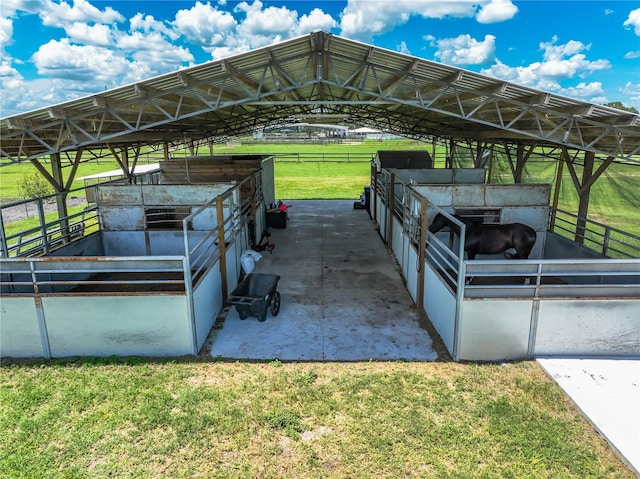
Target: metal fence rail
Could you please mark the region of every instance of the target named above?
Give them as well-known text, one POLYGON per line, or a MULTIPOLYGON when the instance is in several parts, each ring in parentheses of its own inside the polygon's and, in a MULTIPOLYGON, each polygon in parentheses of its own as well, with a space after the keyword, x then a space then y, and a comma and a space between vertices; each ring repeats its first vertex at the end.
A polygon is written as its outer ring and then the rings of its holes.
POLYGON ((1 294, 62 294, 72 292, 76 294, 85 292, 94 293, 107 293, 132 292, 144 285, 145 292, 154 291, 162 292, 173 291, 184 291, 185 263, 182 256, 131 257, 88 257, 30 258, 3 259, 0 286, 1 294))
POLYGON ((583 218, 564 210, 558 209, 552 211, 551 231, 555 232, 606 256, 614 258, 640 258, 640 236, 635 235, 607 225, 588 219, 583 218))

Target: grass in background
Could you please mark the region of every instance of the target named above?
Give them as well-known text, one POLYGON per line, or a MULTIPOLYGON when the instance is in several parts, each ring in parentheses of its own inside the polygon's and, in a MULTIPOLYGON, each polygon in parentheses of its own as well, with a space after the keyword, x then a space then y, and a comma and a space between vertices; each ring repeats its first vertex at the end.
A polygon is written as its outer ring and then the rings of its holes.
POLYGON ((269 363, 148 363, 134 358, 42 363, 1 367, 0 393, 0 476, 15 478, 193 478, 394 478, 630 478, 634 477, 555 384, 534 362, 497 365, 438 363, 346 363, 284 364, 276 360, 269 363))
POLYGON ((277 199, 357 199, 364 190, 364 186, 370 184, 371 168, 369 163, 302 163, 276 162, 275 167, 275 190, 277 199))
MULTIPOLYGON (((275 167, 275 179, 276 195, 277 199, 358 199, 365 185, 370 183, 370 162, 309 162, 277 161, 275 167)), ((633 233, 640 235, 640 189, 638 185, 640 178, 640 168, 636 166, 613 164, 595 183, 591 192, 589 217, 593 220, 633 233)), ((320 160, 323 154, 331 155, 344 154, 345 160, 348 154, 374 155, 377 150, 418 149, 432 152, 431 145, 410 140, 391 140, 379 141, 371 140, 359 143, 325 144, 284 144, 260 143, 240 145, 219 145, 214 147, 214 154, 315 154, 320 160)), ((4 203, 19 200, 16 180, 26 173, 33 170, 33 166, 29 163, 0 167, 0 200, 4 203)), ((524 182, 553 183, 557 164, 551 161, 529 161, 525 167, 524 182)), ((578 198, 570 174, 565 166, 560 196, 559 207, 570 212, 577 212, 578 198)), ((114 160, 103 159, 98 162, 87 162, 80 165, 76 178, 119 168, 114 160)), ((492 181, 512 183, 512 176, 505 160, 494 163, 492 181)), ((156 161, 142 154, 141 162, 156 161)), ((439 149, 438 162, 445 155, 439 149)), ((68 174, 71 168, 63 168, 63 174, 68 174)), ((82 181, 76 181, 77 188, 82 186, 82 181)), ((581 172, 577 166, 579 177, 581 172)))

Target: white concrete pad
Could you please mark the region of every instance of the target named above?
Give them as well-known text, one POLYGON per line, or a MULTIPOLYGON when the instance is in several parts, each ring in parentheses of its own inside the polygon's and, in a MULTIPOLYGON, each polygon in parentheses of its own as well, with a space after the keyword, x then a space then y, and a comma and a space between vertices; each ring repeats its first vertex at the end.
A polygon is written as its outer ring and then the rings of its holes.
POLYGON ((548 375, 553 378, 612 447, 635 472, 640 476, 640 358, 610 359, 587 359, 539 358, 538 362, 548 375))
POLYGON ((322 360, 339 361, 371 360, 412 360, 431 361, 437 359, 430 336, 421 323, 421 317, 403 283, 400 274, 366 211, 353 209, 353 201, 318 200, 286 202, 290 205, 288 228, 271 230, 271 241, 276 245, 272 254, 263 253, 263 259, 256 264, 255 272, 281 275, 277 290, 281 293, 281 308, 277 318, 268 313, 264 323, 252 317, 240 321, 236 308, 232 306, 211 347, 211 356, 238 359, 322 360))

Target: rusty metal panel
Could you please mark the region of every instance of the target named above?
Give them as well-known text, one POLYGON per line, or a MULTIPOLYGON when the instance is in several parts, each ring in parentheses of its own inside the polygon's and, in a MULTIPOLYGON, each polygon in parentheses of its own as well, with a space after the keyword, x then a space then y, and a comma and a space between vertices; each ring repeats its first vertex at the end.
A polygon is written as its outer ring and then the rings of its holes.
POLYGON ((89 297, 68 296, 43 298, 43 303, 49 336, 52 357, 85 356, 133 355, 148 356, 176 356, 192 353, 192 341, 186 295, 143 295, 135 296, 113 295, 93 295, 89 297))
POLYGON ((211 200, 233 187, 232 183, 217 184, 195 185, 145 185, 142 187, 143 201, 145 205, 165 205, 169 206, 178 205, 190 205, 203 204, 211 200))
POLYGON ((414 190, 427 199, 430 204, 434 204, 438 206, 445 207, 453 205, 452 192, 452 186, 444 185, 431 185, 427 186, 423 185, 418 185, 413 187, 414 190))
POLYGON ((551 185, 547 184, 513 184, 511 185, 486 185, 484 197, 485 203, 488 206, 525 205, 548 205, 551 185))
POLYGON ((462 307, 462 316, 460 325, 458 349, 458 359, 476 361, 494 361, 508 359, 520 359, 528 357, 530 324, 532 316, 533 300, 464 300, 462 307))
POLYGON ((43 349, 35 301, 34 297, 13 297, 3 296, 0 305, 0 356, 21 358, 30 357, 46 357, 43 349))
POLYGON ((453 169, 453 183, 484 183, 487 174, 485 168, 459 168, 457 169, 453 169))
POLYGON ((596 300, 583 299, 577 300, 563 299, 541 301, 535 344, 535 355, 636 356, 640 356, 640 299, 596 300))
POLYGON ((484 185, 456 185, 451 188, 452 202, 453 206, 457 207, 476 206, 481 207, 485 205, 484 196, 485 190, 484 185))
POLYGON ((114 185, 97 185, 96 190, 97 202, 100 207, 107 205, 141 205, 143 202, 142 190, 140 185, 122 185, 118 186, 114 185))
POLYGON ((133 231, 145 229, 145 215, 143 206, 114 206, 116 207, 100 208, 100 212, 99 210, 103 230, 112 231, 133 231))

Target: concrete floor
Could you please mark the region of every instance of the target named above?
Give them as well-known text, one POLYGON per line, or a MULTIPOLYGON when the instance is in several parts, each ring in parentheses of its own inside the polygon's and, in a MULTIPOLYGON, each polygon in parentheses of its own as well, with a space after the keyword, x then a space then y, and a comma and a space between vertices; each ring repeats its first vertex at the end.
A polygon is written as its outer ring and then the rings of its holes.
POLYGON ((277 289, 281 294, 281 307, 277 318, 268 311, 266 322, 259 322, 254 316, 241 321, 235 307, 231 307, 211 346, 211 356, 236 359, 267 360, 277 358, 281 360, 320 360, 337 361, 382 360, 432 361, 438 358, 424 324, 424 318, 415 306, 402 281, 400 273, 379 236, 366 210, 353 210, 353 201, 318 200, 289 202, 289 221, 286 229, 272 229, 270 241, 276 245, 272 253, 263 252, 254 272, 281 275, 277 289))
POLYGON ((556 381, 583 414, 634 472, 640 477, 640 358, 603 359, 599 358, 538 358, 538 362, 545 372, 556 381))

